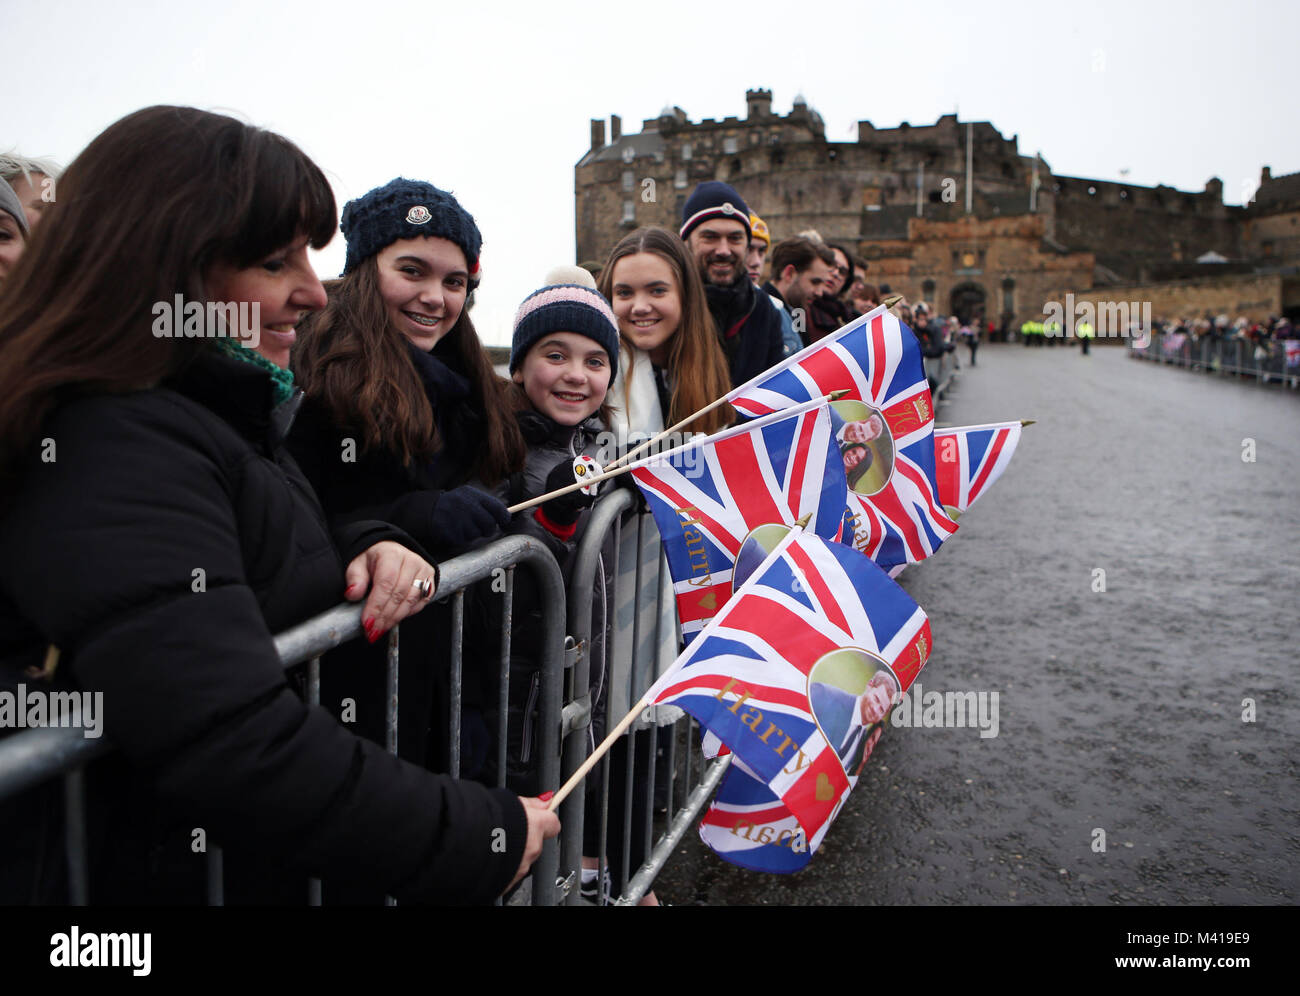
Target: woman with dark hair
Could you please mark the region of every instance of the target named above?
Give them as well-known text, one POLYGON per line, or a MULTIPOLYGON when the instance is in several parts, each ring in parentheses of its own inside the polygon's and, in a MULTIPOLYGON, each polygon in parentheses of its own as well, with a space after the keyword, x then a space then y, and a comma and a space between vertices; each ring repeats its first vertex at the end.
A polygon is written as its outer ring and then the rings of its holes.
MULTIPOLYGON (((377 518, 401 528, 440 559, 497 534, 511 522, 504 503, 488 491, 523 467, 526 449, 506 395, 514 386, 495 374, 465 306, 479 280, 482 237, 474 220, 452 195, 426 182, 398 178, 346 204, 341 227, 348 244, 343 277, 328 284, 329 304, 306 323, 293 365, 307 396, 288 443, 335 524, 377 518)), ((448 657, 452 606, 441 602, 403 632, 403 657, 422 665, 402 668, 398 755, 437 770, 450 770, 448 657)), ((354 645, 333 653, 322 673, 322 702, 337 710, 346 698, 356 701, 355 730, 382 743, 386 735, 383 653, 354 645)), ((467 696, 460 772, 473 776, 486 756, 488 734, 467 696)))
POLYGON ((495 373, 465 308, 467 297, 479 283, 481 236, 473 219, 452 195, 427 183, 399 178, 347 204, 341 226, 348 245, 343 277, 328 286, 329 304, 306 323, 293 368, 308 395, 290 444, 332 518, 377 517, 393 523, 438 554, 493 535, 510 522, 504 505, 469 481, 492 487, 521 466, 526 448, 503 395, 510 385, 495 373))
MULTIPOLYGON (((227 117, 180 107, 151 107, 123 118, 94 140, 69 168, 40 232, 0 290, 0 548, 0 625, 4 681, 103 694, 103 729, 119 752, 89 769, 90 895, 97 902, 197 902, 203 897, 206 846, 225 848, 227 902, 301 902, 307 873, 333 881, 362 881, 412 901, 486 902, 521 875, 559 825, 535 801, 429 774, 358 738, 292 693, 271 636, 346 599, 360 601, 369 631, 383 631, 425 606, 437 574, 407 535, 385 523, 357 519, 331 532, 314 494, 281 444, 296 403, 291 375, 281 366, 302 317, 326 303, 306 253, 334 234, 334 199, 321 170, 288 140, 227 117), (503 828, 506 854, 483 845, 503 828)), ((17 835, 5 845, 0 884, 9 902, 64 901, 57 792, 41 789, 2 809, 17 835)))

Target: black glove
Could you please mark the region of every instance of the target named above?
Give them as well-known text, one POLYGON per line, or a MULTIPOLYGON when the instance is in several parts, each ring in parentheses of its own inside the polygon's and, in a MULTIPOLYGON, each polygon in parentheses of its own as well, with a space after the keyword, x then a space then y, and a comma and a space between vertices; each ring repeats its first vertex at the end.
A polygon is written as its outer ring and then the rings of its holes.
POLYGON ((442 546, 458 546, 495 535, 510 523, 510 515, 503 503, 493 496, 469 485, 465 485, 443 493, 435 502, 430 515, 429 532, 431 541, 442 546))
MULTIPOLYGON (((543 503, 541 507, 546 518, 557 526, 569 526, 575 523, 580 513, 594 503, 596 495, 585 494, 579 489, 543 503)), ((566 458, 556 465, 547 476, 543 494, 576 483, 572 461, 566 458)))

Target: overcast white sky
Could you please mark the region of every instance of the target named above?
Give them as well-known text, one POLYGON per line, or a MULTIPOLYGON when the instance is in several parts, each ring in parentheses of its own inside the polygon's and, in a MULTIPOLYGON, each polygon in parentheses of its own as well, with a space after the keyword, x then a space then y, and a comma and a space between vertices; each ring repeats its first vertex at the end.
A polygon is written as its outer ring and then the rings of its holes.
MULTIPOLYGON (((927 124, 956 108, 963 120, 986 120, 1062 174, 1131 181, 1200 191, 1208 177, 1220 176, 1228 204, 1248 198, 1265 163, 1278 175, 1300 170, 1296 104, 1300 5, 1290 0, 1224 3, 1096 0, 1089 4, 1010 0, 995 4, 816 2, 709 5, 671 1, 617 5, 486 1, 470 6, 415 0, 276 2, 77 2, 0 0, 6 54, 0 81, 0 147, 68 161, 107 124, 145 105, 173 102, 224 111, 287 135, 317 161, 330 177, 340 204, 400 174, 451 188, 476 218, 484 234, 484 280, 473 316, 486 343, 508 343, 514 308, 554 264, 574 262, 573 166, 589 146, 589 119, 618 113, 630 133, 667 103, 681 105, 692 119, 744 116, 746 88, 772 88, 775 112, 786 113, 797 91, 825 117, 828 140, 852 141, 855 122, 927 124)), ((345 254, 341 235, 315 259, 321 276, 336 276, 345 254)))

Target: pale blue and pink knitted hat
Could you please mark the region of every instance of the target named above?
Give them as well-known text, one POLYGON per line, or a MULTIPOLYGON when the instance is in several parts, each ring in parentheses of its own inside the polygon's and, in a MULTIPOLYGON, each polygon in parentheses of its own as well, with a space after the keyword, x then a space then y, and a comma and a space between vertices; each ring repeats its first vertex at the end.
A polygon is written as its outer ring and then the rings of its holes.
POLYGON ((558 332, 569 332, 591 338, 608 353, 611 369, 611 380, 617 372, 619 341, 617 320, 605 298, 593 288, 577 284, 564 283, 544 287, 530 294, 521 304, 516 314, 509 367, 512 374, 523 362, 532 346, 544 336, 558 332))

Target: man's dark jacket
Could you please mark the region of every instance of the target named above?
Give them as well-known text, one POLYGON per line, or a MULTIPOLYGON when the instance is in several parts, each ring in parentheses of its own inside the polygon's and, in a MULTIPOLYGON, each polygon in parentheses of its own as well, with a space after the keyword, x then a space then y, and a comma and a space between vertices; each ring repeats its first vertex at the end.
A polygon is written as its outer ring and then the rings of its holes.
POLYGON ((710 284, 706 285, 708 304, 727 357, 732 386, 738 387, 764 372, 783 358, 781 319, 779 315, 762 292, 743 273, 736 283, 726 287, 710 284))

